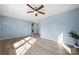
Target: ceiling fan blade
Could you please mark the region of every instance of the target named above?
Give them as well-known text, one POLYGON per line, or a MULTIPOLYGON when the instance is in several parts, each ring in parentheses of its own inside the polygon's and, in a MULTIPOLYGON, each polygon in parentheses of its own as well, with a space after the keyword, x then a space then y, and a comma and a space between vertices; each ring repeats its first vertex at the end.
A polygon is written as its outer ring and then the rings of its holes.
POLYGON ((35 10, 37 11, 44 7, 42 4, 40 7, 35 10))
POLYGON ((35 11, 30 11, 26 13, 31 13, 35 11))
POLYGON ((37 10, 35 9, 31 6, 28 4, 26 5, 28 6, 35 11, 37 10))
POLYGON ((45 14, 44 12, 38 11, 37 10, 38 13, 45 14))

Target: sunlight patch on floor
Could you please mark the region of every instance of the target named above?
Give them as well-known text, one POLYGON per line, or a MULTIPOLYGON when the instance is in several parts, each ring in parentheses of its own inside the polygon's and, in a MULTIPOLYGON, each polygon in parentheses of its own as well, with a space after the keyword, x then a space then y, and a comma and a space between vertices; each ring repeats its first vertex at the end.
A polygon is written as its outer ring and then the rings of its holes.
POLYGON ((35 38, 31 38, 33 39, 29 40, 29 43, 33 44, 36 40, 35 38))
POLYGON ((18 55, 22 55, 26 53, 29 48, 31 48, 31 45, 35 43, 36 41, 36 39, 31 37, 26 37, 28 38, 25 38, 13 44, 15 49, 16 49, 16 54, 18 55))
POLYGON ((13 44, 14 46, 14 48, 16 48, 23 44, 25 41, 23 40, 21 40, 13 44))
POLYGON ((64 45, 63 38, 63 33, 61 33, 58 37, 58 43, 65 48, 68 53, 71 54, 71 50, 65 43, 64 45))
POLYGON ((26 37, 28 38, 24 38, 24 40, 28 41, 28 40, 32 38, 33 37, 26 37))

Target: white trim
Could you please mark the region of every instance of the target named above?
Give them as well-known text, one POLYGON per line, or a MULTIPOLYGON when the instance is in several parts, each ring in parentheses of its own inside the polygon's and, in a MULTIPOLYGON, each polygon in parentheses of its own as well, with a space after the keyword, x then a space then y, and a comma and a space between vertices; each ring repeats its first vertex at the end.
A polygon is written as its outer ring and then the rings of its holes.
POLYGON ((73 46, 75 45, 70 43, 65 42, 63 43, 73 46))
POLYGON ((18 37, 27 36, 31 36, 29 35, 18 35, 13 37, 1 38, 1 40, 3 40, 10 39, 18 37))
POLYGON ((52 39, 48 37, 40 36, 42 38, 51 40, 56 41, 58 41, 53 39, 52 39))
POLYGON ((79 48, 79 46, 75 45, 74 46, 75 48, 79 48))
MULTIPOLYGON (((58 42, 56 41, 58 40, 51 39, 47 37, 41 36, 41 38, 48 39, 54 41, 58 42)), ((70 43, 65 42, 63 43, 73 46, 75 45, 70 43)))
POLYGON ((2 40, 1 37, 0 40, 2 40))

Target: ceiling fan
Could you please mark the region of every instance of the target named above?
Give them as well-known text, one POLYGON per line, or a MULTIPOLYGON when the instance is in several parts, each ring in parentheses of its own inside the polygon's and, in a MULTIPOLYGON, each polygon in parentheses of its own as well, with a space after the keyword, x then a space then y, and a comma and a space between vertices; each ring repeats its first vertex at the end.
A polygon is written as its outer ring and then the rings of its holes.
POLYGON ((34 11, 36 17, 38 14, 39 13, 44 15, 45 13, 41 11, 40 11, 44 6, 45 5, 41 5, 41 6, 37 8, 36 6, 35 8, 28 4, 25 4, 30 7, 33 11, 29 11, 26 13, 33 13, 34 11))

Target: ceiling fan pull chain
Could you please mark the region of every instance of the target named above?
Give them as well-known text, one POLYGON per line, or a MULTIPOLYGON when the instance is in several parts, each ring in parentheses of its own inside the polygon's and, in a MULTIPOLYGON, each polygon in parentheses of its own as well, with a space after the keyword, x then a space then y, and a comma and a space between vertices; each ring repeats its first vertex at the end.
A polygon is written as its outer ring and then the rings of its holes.
POLYGON ((34 15, 37 16, 37 13, 34 15))

